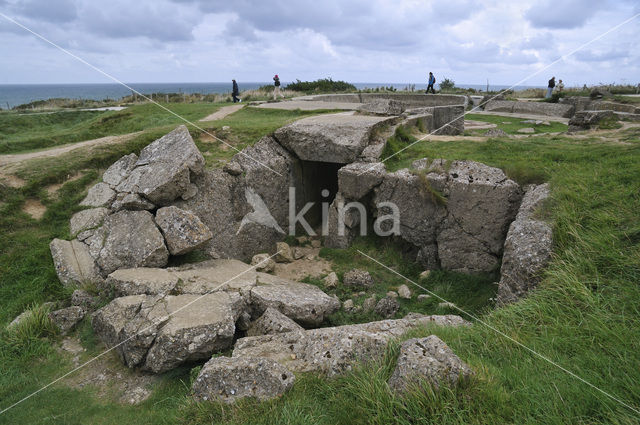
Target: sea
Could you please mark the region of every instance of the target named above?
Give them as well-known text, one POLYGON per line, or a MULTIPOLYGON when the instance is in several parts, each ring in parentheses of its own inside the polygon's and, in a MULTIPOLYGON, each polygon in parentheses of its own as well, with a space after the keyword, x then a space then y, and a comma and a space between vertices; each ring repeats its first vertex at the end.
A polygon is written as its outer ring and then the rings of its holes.
MULTIPOLYGON (((45 100, 53 98, 104 100, 104 99, 117 100, 133 93, 130 89, 122 85, 113 83, 105 84, 0 84, 0 109, 9 109, 19 105, 39 100, 45 100)), ((127 83, 128 86, 141 93, 146 94, 184 93, 189 94, 197 93, 202 94, 226 94, 231 92, 231 83, 213 82, 196 83, 190 82, 188 83, 127 83)), ((374 89, 380 87, 393 87, 400 90, 411 87, 412 83, 352 83, 359 89, 374 89)), ((241 91, 255 89, 265 85, 269 85, 273 82, 238 82, 241 91)), ((457 87, 487 90, 487 85, 472 85, 456 84, 457 87)), ((490 85, 489 89, 493 91, 511 88, 507 85, 490 85)), ((413 84, 416 91, 426 90, 426 84, 413 84)), ((519 90, 534 87, 532 86, 516 86, 514 90, 519 90)), ((283 88, 288 84, 283 81, 283 88)))

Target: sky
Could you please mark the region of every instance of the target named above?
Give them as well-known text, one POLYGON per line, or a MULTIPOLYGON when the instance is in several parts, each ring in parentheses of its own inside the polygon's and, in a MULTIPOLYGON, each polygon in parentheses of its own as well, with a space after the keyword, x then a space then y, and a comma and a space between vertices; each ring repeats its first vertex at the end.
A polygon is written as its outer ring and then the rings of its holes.
MULTIPOLYGON (((118 79, 127 82, 172 82, 269 81, 277 73, 282 81, 309 80, 328 77, 353 82, 425 83, 429 70, 440 80, 446 77, 460 84, 493 84, 544 85, 551 76, 562 79, 568 87, 606 83, 640 84, 640 16, 616 30, 604 33, 640 12, 640 2, 620 0, 567 0, 503 1, 458 0, 434 1, 396 0, 302 0, 298 1, 236 0, 0 0, 0 12, 118 79), (544 69, 550 64, 577 49, 575 53, 544 69)), ((107 83, 111 80, 0 16, 0 84, 37 83, 107 83)))

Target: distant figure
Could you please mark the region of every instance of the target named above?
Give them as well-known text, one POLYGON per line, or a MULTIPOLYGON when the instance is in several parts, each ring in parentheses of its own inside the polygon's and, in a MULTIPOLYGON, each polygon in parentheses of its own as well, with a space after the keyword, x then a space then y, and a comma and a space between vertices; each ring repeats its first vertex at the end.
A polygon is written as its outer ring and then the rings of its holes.
POLYGON ((232 80, 233 85, 232 92, 233 101, 234 103, 239 102, 241 102, 241 99, 238 98, 239 92, 238 84, 237 83, 235 79, 232 80))
POLYGON ((557 86, 557 92, 561 93, 563 91, 564 87, 564 85, 562 79, 560 79, 557 86))
POLYGON ((548 87, 547 92, 545 98, 551 98, 553 90, 555 86, 555 76, 548 81, 548 87))
POLYGON ((275 101, 277 98, 277 96, 284 98, 284 94, 283 96, 280 92, 280 80, 278 75, 277 74, 273 77, 274 85, 274 91, 273 96, 275 101))
POLYGON ((436 81, 436 79, 432 73, 433 72, 429 72, 428 85, 426 92, 427 95, 429 93, 429 89, 431 89, 432 93, 435 94, 434 85, 436 81))

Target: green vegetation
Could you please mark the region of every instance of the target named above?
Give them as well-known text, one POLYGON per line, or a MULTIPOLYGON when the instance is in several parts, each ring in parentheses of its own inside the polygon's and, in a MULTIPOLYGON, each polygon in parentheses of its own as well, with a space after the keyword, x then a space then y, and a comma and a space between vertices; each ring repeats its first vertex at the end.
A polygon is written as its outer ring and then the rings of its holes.
POLYGON ((455 82, 451 79, 444 77, 442 81, 439 84, 439 86, 442 91, 446 91, 453 90, 455 87, 455 82))
POLYGON ((288 84, 285 89, 302 92, 309 94, 316 93, 327 93, 357 91, 355 86, 344 81, 334 81, 330 78, 325 79, 319 79, 315 81, 304 81, 296 80, 296 82, 288 84))
MULTIPOLYGON (((447 272, 435 272, 418 282, 419 270, 392 242, 362 237, 348 250, 323 249, 320 255, 332 261, 339 276, 354 266, 369 270, 377 281, 373 291, 380 297, 405 282, 417 294, 420 290, 359 254, 358 249, 474 314, 487 323, 632 406, 640 406, 640 310, 640 160, 640 129, 631 128, 605 134, 608 138, 539 134, 523 139, 490 139, 485 142, 462 140, 420 142, 389 160, 386 167, 391 170, 407 167, 417 158, 471 159, 504 169, 508 176, 522 183, 550 181, 553 196, 547 213, 554 221, 555 255, 538 290, 519 303, 493 311, 496 276, 468 276, 447 272)), ((501 424, 634 424, 640 418, 633 412, 477 322, 465 329, 422 328, 403 338, 438 334, 477 374, 467 387, 412 393, 400 398, 386 387, 399 348, 394 341, 383 360, 361 365, 343 377, 328 380, 309 374, 300 374, 293 389, 281 398, 263 403, 248 400, 233 406, 192 402, 188 393, 194 372, 187 366, 165 374, 150 399, 135 407, 118 403, 111 393, 103 394, 90 385, 78 390, 60 382, 0 416, 0 423, 201 424, 309 424, 411 424, 501 424)), ((96 182, 103 169, 125 153, 136 152, 166 131, 163 126, 145 132, 125 143, 98 147, 86 154, 70 153, 63 157, 32 162, 18 173, 28 184, 18 189, 0 185, 0 399, 0 411, 73 368, 72 360, 55 349, 60 337, 50 328, 42 302, 67 299, 69 294, 56 279, 47 245, 53 237, 69 237, 68 221, 91 184, 96 182), (48 208, 42 220, 34 220, 21 210, 26 199, 37 199, 48 208), (19 330, 7 331, 4 325, 27 308, 35 313, 19 330), (46 185, 65 182, 54 196, 45 191, 46 185), (81 178, 67 180, 78 172, 81 178)), ((210 126, 218 135, 241 148, 286 122, 309 113, 297 111, 275 111, 247 108, 210 126)), ((75 335, 87 350, 80 358, 81 362, 101 352, 87 318, 75 335)), ((420 304, 415 300, 401 300, 400 316, 407 312, 444 313, 434 298, 420 304)), ((209 162, 234 154, 193 131, 209 162)), ((391 137, 387 153, 397 152, 415 138, 404 128, 391 137)), ((364 314, 347 315, 341 311, 329 319, 333 325, 373 319, 364 314)), ((471 115, 468 119, 509 121, 503 117, 471 115)), ((11 145, 16 140, 2 128, 2 137, 11 145)), ((343 299, 353 295, 339 288, 333 292, 343 299)), ((175 125, 158 118, 160 125, 175 125)))

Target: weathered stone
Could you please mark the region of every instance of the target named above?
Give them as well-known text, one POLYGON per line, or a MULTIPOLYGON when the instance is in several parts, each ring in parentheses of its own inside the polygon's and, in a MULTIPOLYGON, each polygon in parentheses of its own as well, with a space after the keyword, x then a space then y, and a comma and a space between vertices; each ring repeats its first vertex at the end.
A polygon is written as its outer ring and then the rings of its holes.
POLYGON ((363 113, 377 115, 390 115, 397 116, 402 114, 405 109, 402 103, 392 99, 375 99, 370 102, 366 103, 358 108, 357 111, 363 113))
POLYGON ((218 401, 228 403, 232 403, 242 399, 251 397, 263 401, 278 397, 288 390, 295 383, 295 376, 284 367, 278 363, 268 359, 244 357, 242 358, 214 357, 204 365, 193 385, 194 398, 198 401, 218 401))
POLYGON ((251 265, 256 266, 255 270, 267 273, 274 271, 276 263, 271 257, 268 253, 263 253, 261 254, 257 254, 252 258, 251 265))
POLYGON ((296 261, 297 260, 304 258, 305 254, 304 250, 302 248, 298 247, 295 247, 292 249, 293 257, 296 261))
POLYGON ((384 163, 351 163, 341 168, 338 172, 338 180, 340 191, 345 198, 358 200, 370 193, 372 189, 381 183, 386 173, 384 163))
POLYGON ((347 312, 351 312, 354 308, 354 301, 351 299, 347 299, 342 305, 343 310, 344 310, 347 312))
POLYGON ((154 268, 131 268, 116 270, 108 276, 106 282, 108 287, 113 288, 116 297, 135 295, 155 295, 168 294, 174 290, 179 281, 179 276, 166 269, 154 268))
POLYGON ((257 320, 252 323, 247 331, 247 336, 254 336, 274 334, 303 330, 303 328, 295 322, 274 308, 269 307, 265 311, 257 320))
POLYGON ((488 130, 484 133, 485 136, 490 137, 507 137, 509 136, 506 132, 501 129, 497 128, 493 128, 488 130))
POLYGON ((362 307, 364 312, 368 312, 373 311, 376 305, 377 301, 376 296, 374 295, 364 300, 362 307))
POLYGON ((146 211, 130 211, 122 210, 107 217, 104 222, 103 229, 104 234, 102 247, 100 249, 97 262, 105 274, 109 274, 120 268, 143 267, 161 267, 166 265, 169 253, 165 245, 163 236, 155 225, 152 214, 146 211))
POLYGON ((58 239, 54 239, 50 244, 50 248, 56 272, 60 281, 66 286, 90 283, 100 284, 103 280, 101 274, 95 262, 89 253, 87 246, 78 240, 74 240, 70 242, 58 239))
POLYGON ((183 210, 174 206, 158 208, 155 218, 156 223, 161 230, 166 242, 169 252, 173 255, 182 255, 199 248, 209 241, 213 236, 208 227, 194 214, 188 211, 183 210))
POLYGON ((456 307, 454 303, 448 302, 442 302, 438 303, 438 308, 445 309, 456 309, 456 307))
POLYGON ((185 200, 189 200, 190 199, 197 195, 198 189, 197 185, 193 184, 195 183, 190 183, 187 188, 185 192, 181 194, 181 199, 185 200))
POLYGON ((535 133, 535 129, 531 127, 525 127, 527 128, 522 128, 517 130, 518 133, 527 134, 531 134, 535 133))
POLYGON ((77 306, 81 307, 86 310, 89 310, 95 307, 97 303, 97 299, 95 298, 85 290, 77 289, 72 293, 71 300, 71 306, 77 306))
POLYGON ((293 254, 289 245, 285 242, 276 242, 276 254, 274 257, 275 262, 280 263, 289 263, 294 261, 293 254))
POLYGON ((190 173, 200 174, 203 170, 204 164, 204 159, 194 143, 186 127, 182 125, 171 132, 147 146, 142 150, 136 166, 122 182, 115 188, 119 192, 138 193, 157 205, 166 205, 182 195, 190 188, 190 173))
POLYGON ((569 127, 568 131, 572 132, 575 131, 587 130, 595 127, 603 120, 615 119, 616 116, 614 112, 609 110, 603 111, 585 111, 577 112, 569 121, 569 127))
POLYGON ((432 297, 430 296, 432 295, 424 294, 419 294, 417 298, 418 301, 424 301, 432 297))
POLYGON ((72 216, 70 220, 70 230, 72 235, 76 235, 84 231, 101 226, 105 218, 109 213, 109 209, 100 207, 101 208, 93 208, 79 211, 72 216))
POLYGON ((319 372, 332 376, 348 371, 354 364, 383 356, 387 343, 390 339, 399 337, 409 330, 422 325, 432 324, 444 326, 457 326, 470 324, 457 316, 427 316, 416 319, 389 320, 360 324, 285 333, 281 334, 241 338, 236 342, 233 352, 233 358, 261 357, 277 361, 293 372, 319 372))
POLYGON ((209 357, 213 353, 227 348, 232 344, 235 331, 235 323, 245 307, 241 297, 236 293, 217 292, 205 295, 154 296, 140 295, 117 298, 94 314, 93 324, 96 334, 109 346, 124 342, 117 350, 125 363, 130 367, 140 366, 144 369, 156 373, 165 372, 183 363, 199 360, 209 357))
POLYGON ((364 270, 358 269, 352 269, 344 274, 343 279, 343 284, 348 287, 357 289, 360 288, 368 288, 374 285, 374 281, 369 272, 364 270))
POLYGON ((400 352, 395 370, 389 380, 390 389, 400 392, 408 391, 412 385, 420 385, 424 380, 436 388, 443 385, 454 386, 461 380, 466 381, 474 374, 471 368, 459 359, 447 345, 434 335, 424 338, 415 338, 405 341, 400 347, 400 352))
POLYGON ((397 292, 398 292, 399 297, 405 299, 411 299, 412 295, 412 293, 408 286, 404 284, 399 287, 397 292))
POLYGON ((385 297, 378 301, 374 310, 376 314, 385 318, 391 318, 396 314, 400 307, 398 302, 396 298, 389 297, 385 297))
POLYGON ((516 301, 523 296, 530 290, 536 287, 541 279, 541 272, 550 260, 552 251, 552 229, 549 224, 537 218, 535 213, 547 199, 549 195, 549 187, 546 183, 529 189, 526 193, 515 221, 511 225, 506 240, 497 298, 497 304, 502 305, 516 301))
POLYGON ((320 325, 326 317, 340 308, 340 303, 326 294, 316 286, 275 277, 264 273, 258 273, 258 284, 250 290, 249 301, 256 315, 260 315, 269 307, 275 308, 288 317, 302 325, 312 327, 320 325))
POLYGON ((97 184, 90 188, 87 195, 80 203, 81 206, 96 207, 109 207, 116 196, 116 192, 107 184, 102 182, 97 184))
POLYGON ((81 307, 77 306, 73 306, 55 311, 49 313, 49 317, 54 324, 60 331, 63 335, 68 333, 70 331, 84 318, 85 314, 85 309, 81 307))
POLYGON ((387 297, 390 298, 397 299, 399 295, 398 294, 397 292, 393 291, 388 291, 386 294, 387 297))
POLYGON ((155 208, 155 205, 149 201, 143 198, 139 194, 125 193, 119 193, 112 204, 110 208, 114 211, 125 210, 151 210, 155 208))
POLYGON ((305 161, 314 161, 347 164, 355 161, 369 143, 373 131, 389 120, 389 118, 348 114, 341 113, 321 115, 302 119, 276 130, 275 137, 281 145, 293 152, 301 159, 305 161))
POLYGON ((243 169, 241 165, 236 161, 229 161, 224 165, 223 170, 233 176, 238 176, 242 174, 244 170, 243 169))
POLYGON ((324 279, 324 286, 327 288, 335 288, 339 284, 339 280, 337 274, 334 272, 330 272, 324 279))
POLYGON ((494 112, 503 112, 552 116, 564 117, 568 118, 572 116, 575 110, 574 105, 570 105, 558 103, 536 102, 528 102, 501 100, 491 100, 484 105, 484 110, 494 112))
POLYGON ((131 153, 131 154, 124 156, 110 166, 103 174, 103 181, 113 187, 117 186, 126 178, 136 165, 138 158, 135 153, 131 153))
POLYGON ((424 270, 424 271, 420 273, 420 279, 426 279, 430 276, 431 272, 431 270, 424 270))

